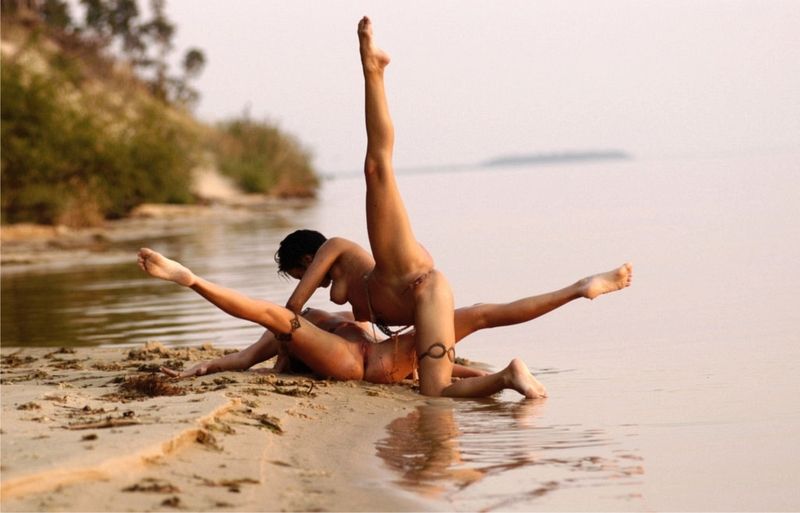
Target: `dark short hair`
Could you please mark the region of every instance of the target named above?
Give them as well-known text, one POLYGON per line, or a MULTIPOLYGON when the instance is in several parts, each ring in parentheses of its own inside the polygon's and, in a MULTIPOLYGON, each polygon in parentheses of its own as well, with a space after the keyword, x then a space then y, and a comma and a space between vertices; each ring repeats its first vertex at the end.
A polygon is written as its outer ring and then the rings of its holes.
POLYGON ((300 229, 290 234, 281 241, 278 249, 275 254, 274 259, 278 266, 278 273, 285 274, 292 269, 302 267, 302 259, 307 255, 314 256, 322 244, 328 239, 319 232, 312 230, 300 229))

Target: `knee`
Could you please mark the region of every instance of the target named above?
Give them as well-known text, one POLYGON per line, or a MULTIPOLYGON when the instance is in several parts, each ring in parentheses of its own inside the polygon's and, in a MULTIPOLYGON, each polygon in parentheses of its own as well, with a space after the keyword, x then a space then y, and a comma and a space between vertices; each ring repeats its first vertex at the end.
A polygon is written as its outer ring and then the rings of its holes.
POLYGON ((387 161, 385 156, 380 150, 368 149, 368 153, 364 165, 364 172, 366 177, 378 177, 383 175, 387 167, 387 161))
POLYGON ((377 174, 378 170, 377 162, 375 160, 368 157, 365 161, 364 166, 364 174, 368 177, 373 176, 377 174))

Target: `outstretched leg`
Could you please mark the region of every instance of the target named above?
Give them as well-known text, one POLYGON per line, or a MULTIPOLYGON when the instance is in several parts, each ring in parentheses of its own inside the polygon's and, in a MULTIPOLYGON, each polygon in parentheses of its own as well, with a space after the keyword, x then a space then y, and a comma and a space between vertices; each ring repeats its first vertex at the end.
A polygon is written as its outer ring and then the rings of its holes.
POLYGON ((179 284, 191 288, 210 302, 230 315, 259 324, 276 334, 291 334, 291 339, 288 343, 289 352, 294 355, 319 374, 343 380, 364 378, 363 357, 359 352, 357 346, 338 336, 320 329, 304 319, 296 317, 294 312, 276 304, 248 297, 234 290, 219 286, 196 275, 183 265, 147 248, 141 248, 138 254, 138 263, 141 268, 152 276, 179 284), (293 328, 292 323, 297 318, 300 324, 299 328, 293 328))
POLYGON ((632 279, 632 264, 628 263, 610 271, 593 275, 582 279, 569 286, 556 291, 534 296, 503 304, 482 304, 456 309, 455 314, 455 336, 457 341, 481 329, 520 324, 534 319, 579 298, 593 299, 600 295, 620 290, 629 286, 632 279))

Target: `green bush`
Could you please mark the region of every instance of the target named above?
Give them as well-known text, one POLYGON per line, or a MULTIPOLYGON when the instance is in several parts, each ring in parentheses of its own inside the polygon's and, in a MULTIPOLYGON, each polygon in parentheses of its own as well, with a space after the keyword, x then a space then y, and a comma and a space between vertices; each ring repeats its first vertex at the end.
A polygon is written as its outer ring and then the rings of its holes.
POLYGON ((245 118, 222 123, 218 126, 220 133, 217 138, 216 149, 217 161, 221 172, 233 178, 245 191, 253 193, 267 193, 279 196, 313 196, 319 184, 318 179, 310 162, 311 158, 308 152, 302 148, 295 138, 280 131, 277 127, 265 122, 255 122, 245 118))
POLYGON ((190 190, 193 147, 196 143, 190 131, 169 117, 165 108, 157 104, 128 105, 133 115, 108 116, 97 98, 81 97, 68 83, 75 79, 74 65, 61 63, 69 72, 69 78, 53 72, 45 76, 27 71, 19 65, 4 59, 2 63, 2 135, 2 206, 3 222, 35 222, 51 224, 86 225, 96 224, 105 218, 121 216, 142 202, 187 202, 191 200, 190 190))

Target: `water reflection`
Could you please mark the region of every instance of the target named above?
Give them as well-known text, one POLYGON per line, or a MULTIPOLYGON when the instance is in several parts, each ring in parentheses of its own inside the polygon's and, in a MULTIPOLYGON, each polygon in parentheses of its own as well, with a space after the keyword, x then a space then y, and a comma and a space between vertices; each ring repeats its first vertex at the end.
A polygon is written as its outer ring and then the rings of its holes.
POLYGON ((387 426, 387 437, 377 444, 377 455, 399 475, 398 484, 428 499, 447 501, 453 509, 489 511, 493 510, 522 509, 542 502, 548 495, 579 488, 615 486, 614 497, 639 497, 637 477, 644 473, 642 462, 636 451, 618 447, 620 443, 604 430, 577 425, 550 425, 545 414, 546 400, 507 402, 492 400, 468 400, 454 401, 438 399, 421 406, 407 416, 397 419, 387 426))
MULTIPOLYGON (((277 275, 272 255, 287 230, 284 222, 274 216, 257 217, 253 215, 246 219, 201 219, 185 225, 180 233, 127 241, 114 249, 119 261, 111 264, 93 260, 67 267, 30 271, 4 272, 0 281, 2 288, 2 344, 12 346, 43 346, 121 344, 138 344, 154 338, 170 345, 197 344, 207 342, 223 345, 243 345, 257 340, 262 330, 257 326, 232 318, 218 311, 199 298, 176 286, 148 278, 135 266, 135 251, 142 245, 151 246, 185 263, 202 275, 252 296, 282 301, 289 295, 293 284, 277 275)), ((302 221, 301 213, 292 212, 302 221)))

